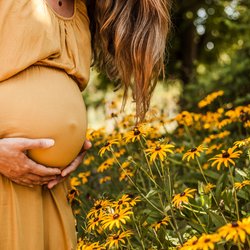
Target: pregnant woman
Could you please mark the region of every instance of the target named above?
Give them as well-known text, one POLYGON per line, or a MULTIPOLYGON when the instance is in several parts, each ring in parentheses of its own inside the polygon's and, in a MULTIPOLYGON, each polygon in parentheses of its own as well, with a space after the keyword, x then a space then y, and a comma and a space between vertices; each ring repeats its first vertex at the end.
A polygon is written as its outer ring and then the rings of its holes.
POLYGON ((124 88, 124 100, 126 100, 128 87, 132 89, 137 108, 137 118, 142 120, 148 108, 150 97, 158 76, 162 69, 166 37, 169 29, 169 18, 166 5, 164 0, 128 0, 124 1, 108 0, 103 1, 65 0, 8 0, 0 2, 0 194, 0 250, 64 250, 76 249, 76 240, 75 223, 71 208, 67 200, 67 181, 61 181, 79 165, 83 157, 82 149, 90 147, 85 140, 87 123, 85 106, 81 94, 88 81, 91 57, 95 65, 124 88), (86 11, 89 7, 90 22, 86 11), (93 50, 93 57, 91 53, 91 41, 93 50))

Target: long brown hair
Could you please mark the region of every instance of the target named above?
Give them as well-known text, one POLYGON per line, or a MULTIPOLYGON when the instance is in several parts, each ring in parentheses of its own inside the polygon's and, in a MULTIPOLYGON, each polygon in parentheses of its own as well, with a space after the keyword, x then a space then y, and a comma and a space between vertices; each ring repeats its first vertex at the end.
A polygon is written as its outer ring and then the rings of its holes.
POLYGON ((93 64, 100 70, 106 72, 108 77, 118 83, 118 87, 124 86, 123 107, 125 106, 128 94, 129 86, 132 90, 133 98, 136 103, 136 116, 142 122, 149 107, 151 95, 155 87, 158 78, 163 69, 164 55, 167 37, 170 27, 169 5, 168 0, 90 0, 88 7, 91 23, 92 39, 92 43, 94 59, 93 64))

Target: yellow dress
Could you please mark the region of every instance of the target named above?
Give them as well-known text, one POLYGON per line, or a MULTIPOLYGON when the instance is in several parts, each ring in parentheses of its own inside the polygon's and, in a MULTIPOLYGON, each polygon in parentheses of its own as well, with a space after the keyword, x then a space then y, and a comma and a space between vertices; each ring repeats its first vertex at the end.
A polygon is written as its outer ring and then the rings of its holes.
MULTIPOLYGON (((87 125, 85 108, 81 93, 88 83, 91 54, 89 23, 85 2, 81 0, 74 0, 74 13, 72 17, 66 18, 56 13, 45 0, 9 0, 0 2, 0 138, 11 137, 44 138, 51 138, 55 139, 55 145, 51 149, 41 150, 31 150, 28 155, 36 161, 45 165, 55 167, 64 167, 76 157, 83 144, 87 125)), ((12 182, 0 174, 0 250, 68 250, 76 248, 75 222, 70 205, 66 198, 68 190, 66 182, 60 183, 51 190, 41 186, 31 188, 18 185, 12 182)))

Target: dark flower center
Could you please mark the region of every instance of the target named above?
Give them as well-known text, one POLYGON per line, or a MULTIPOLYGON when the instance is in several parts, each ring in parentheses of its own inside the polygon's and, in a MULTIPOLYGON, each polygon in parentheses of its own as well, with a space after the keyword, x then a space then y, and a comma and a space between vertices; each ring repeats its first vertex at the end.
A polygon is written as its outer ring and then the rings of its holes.
POLYGON ((162 222, 162 220, 160 220, 156 223, 159 224, 163 223, 162 222))
POLYGON ((156 151, 160 151, 161 149, 161 147, 160 146, 156 146, 155 149, 156 151))
POLYGON ((123 201, 121 200, 118 202, 118 206, 119 205, 123 204, 123 201))
POLYGON ((198 241, 199 240, 195 240, 192 244, 193 245, 195 245, 198 241))
POLYGON ((94 222, 96 222, 100 219, 98 217, 94 219, 94 222))
POLYGON ((238 227, 240 225, 236 222, 233 222, 231 223, 232 227, 238 227))
POLYGON ((102 208, 102 206, 103 205, 99 204, 95 206, 95 209, 98 210, 102 208))
POLYGON ((206 243, 207 243, 211 241, 209 238, 208 238, 203 241, 206 243))
POLYGON ((135 127, 134 130, 134 135, 136 136, 140 134, 141 133, 137 127, 135 127))
POLYGON ((197 150, 197 148, 193 148, 189 151, 192 152, 198 151, 197 150))
POLYGON ((105 147, 107 147, 111 144, 108 142, 106 142, 104 146, 105 147))
POLYGON ((119 239, 119 235, 114 235, 113 238, 113 240, 118 240, 119 239))
POLYGON ((185 196, 185 192, 183 192, 179 195, 182 197, 185 196))
POLYGON ((76 190, 74 189, 73 188, 70 192, 71 195, 76 194, 76 190))
POLYGON ((118 219, 120 215, 118 214, 114 214, 113 217, 113 219, 118 219))
POLYGON ((230 156, 231 155, 227 152, 224 152, 222 155, 223 158, 229 158, 230 156))

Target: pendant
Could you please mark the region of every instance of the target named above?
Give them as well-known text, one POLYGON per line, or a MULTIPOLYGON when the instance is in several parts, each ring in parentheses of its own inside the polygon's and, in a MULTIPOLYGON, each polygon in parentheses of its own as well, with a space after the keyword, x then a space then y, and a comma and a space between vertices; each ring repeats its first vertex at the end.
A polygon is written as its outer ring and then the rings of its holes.
POLYGON ((60 0, 58 0, 58 4, 61 8, 62 4, 62 1, 60 0))

